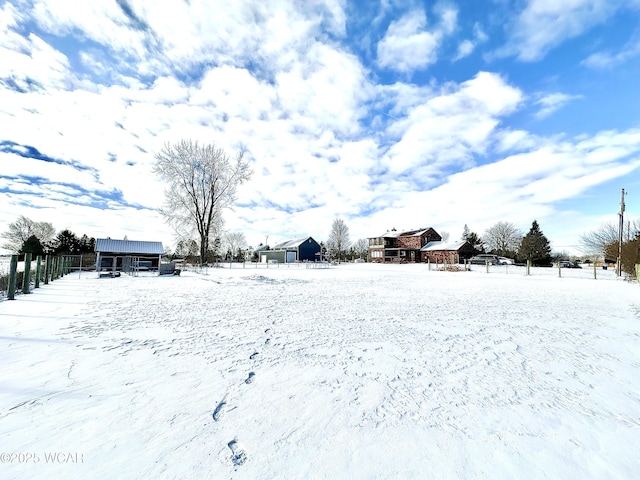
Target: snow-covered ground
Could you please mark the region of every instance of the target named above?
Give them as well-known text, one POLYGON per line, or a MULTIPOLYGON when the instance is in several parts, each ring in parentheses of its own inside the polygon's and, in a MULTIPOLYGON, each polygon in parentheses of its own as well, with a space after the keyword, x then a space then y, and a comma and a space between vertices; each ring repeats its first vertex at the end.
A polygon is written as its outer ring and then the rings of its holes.
POLYGON ((612 272, 577 270, 533 269, 531 277, 516 267, 475 268, 472 272, 436 272, 422 265, 347 264, 321 270, 296 267, 209 269, 206 276, 185 272, 182 276, 97 279, 95 273, 71 274, 14 301, 0 301, 0 397, 1 479, 84 479, 88 478, 147 479, 460 479, 635 479, 640 469, 640 286, 616 279, 612 272))

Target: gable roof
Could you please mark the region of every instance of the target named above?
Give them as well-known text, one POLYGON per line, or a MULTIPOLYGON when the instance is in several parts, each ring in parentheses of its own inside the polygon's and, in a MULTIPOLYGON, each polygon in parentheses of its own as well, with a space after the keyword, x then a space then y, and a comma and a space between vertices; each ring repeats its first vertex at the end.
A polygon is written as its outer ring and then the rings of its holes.
POLYGON ((420 249, 423 251, 457 251, 468 241, 464 241, 453 242, 433 241, 428 243, 420 249))
POLYGON ((290 248, 297 248, 302 244, 310 239, 314 241, 312 237, 302 237, 304 238, 291 239, 276 245, 271 250, 280 250, 290 248))
POLYGON ((401 236, 421 236, 428 231, 433 230, 432 226, 427 228, 423 228, 415 230, 403 231, 388 231, 381 235, 374 237, 367 237, 370 238, 397 238, 401 236))
POLYGON ((423 228, 421 229, 408 231, 402 232, 400 236, 421 236, 429 230, 432 228, 423 228))
POLYGON ((163 247, 161 242, 121 240, 107 238, 105 239, 96 239, 95 252, 104 252, 126 254, 138 254, 161 255, 164 253, 163 247))

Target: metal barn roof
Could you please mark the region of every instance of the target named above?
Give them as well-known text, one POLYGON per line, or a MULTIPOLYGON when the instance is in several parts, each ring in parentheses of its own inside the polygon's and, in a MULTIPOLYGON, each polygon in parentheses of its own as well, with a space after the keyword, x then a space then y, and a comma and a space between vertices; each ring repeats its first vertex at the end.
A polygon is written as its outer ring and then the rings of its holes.
POLYGON ((95 250, 97 252, 102 252, 126 254, 138 254, 161 255, 163 254, 164 250, 161 242, 124 240, 119 240, 107 238, 105 239, 96 239, 95 250))
POLYGON ((302 237, 304 238, 299 238, 286 241, 276 245, 271 249, 274 250, 280 250, 290 248, 296 248, 300 246, 300 245, 310 239, 312 239, 312 237, 302 237))

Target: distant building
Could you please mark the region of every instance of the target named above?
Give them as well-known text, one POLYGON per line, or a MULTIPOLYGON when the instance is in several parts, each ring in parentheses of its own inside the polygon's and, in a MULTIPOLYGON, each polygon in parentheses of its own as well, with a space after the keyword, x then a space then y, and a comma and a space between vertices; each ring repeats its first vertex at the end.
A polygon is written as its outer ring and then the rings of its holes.
POLYGON ((370 262, 385 263, 383 262, 406 263, 416 263, 421 261, 421 248, 430 242, 442 240, 442 237, 431 227, 407 231, 389 231, 379 236, 368 238, 369 244, 369 249, 368 258, 370 262))
POLYGON ((311 237, 305 237, 285 241, 272 247, 268 250, 262 250, 257 252, 260 262, 265 263, 272 261, 280 263, 289 263, 307 261, 313 262, 319 260, 321 248, 320 244, 311 237))
POLYGON ((96 271, 109 271, 113 272, 132 269, 143 270, 158 270, 163 252, 162 242, 123 240, 118 240, 107 238, 96 239, 95 249, 96 255, 96 271))

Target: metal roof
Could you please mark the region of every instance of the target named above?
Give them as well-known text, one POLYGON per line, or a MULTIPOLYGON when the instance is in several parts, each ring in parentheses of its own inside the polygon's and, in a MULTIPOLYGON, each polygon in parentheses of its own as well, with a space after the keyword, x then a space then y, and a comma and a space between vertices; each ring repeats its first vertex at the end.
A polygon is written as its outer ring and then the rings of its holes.
POLYGON ((271 249, 274 250, 280 250, 290 248, 296 248, 298 247, 303 243, 310 239, 314 240, 311 238, 313 237, 302 237, 304 238, 291 239, 276 245, 271 249))
POLYGON ((431 241, 421 248, 421 251, 456 251, 460 249, 467 241, 450 242, 436 241, 431 241))
POLYGON ((103 252, 125 254, 138 254, 161 255, 163 254, 164 250, 161 242, 121 240, 107 238, 105 239, 96 239, 95 248, 95 252, 103 252))

